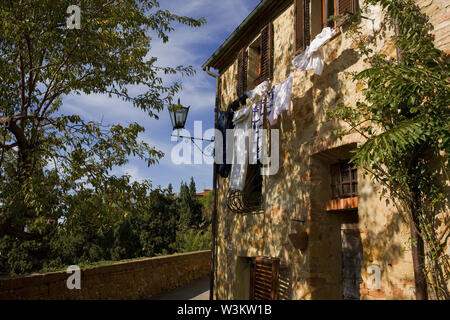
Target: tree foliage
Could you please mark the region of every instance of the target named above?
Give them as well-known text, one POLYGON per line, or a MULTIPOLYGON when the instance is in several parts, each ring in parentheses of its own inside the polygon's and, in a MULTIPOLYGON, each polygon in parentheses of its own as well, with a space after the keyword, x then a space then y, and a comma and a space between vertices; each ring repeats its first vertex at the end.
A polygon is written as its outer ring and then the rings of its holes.
POLYGON ((110 174, 112 168, 126 163, 131 155, 146 160, 149 166, 157 161, 163 154, 138 138, 144 128, 138 124, 106 126, 99 122, 87 121, 75 114, 61 114, 62 98, 70 94, 104 94, 121 99, 144 111, 151 117, 157 118, 158 114, 180 88, 180 83, 166 84, 161 80, 164 73, 187 75, 194 73, 192 67, 168 67, 158 65, 158 58, 151 56, 150 31, 166 42, 175 23, 196 27, 201 26, 205 20, 176 15, 160 9, 157 0, 118 0, 114 1, 92 0, 76 1, 20 0, 22 1, 0 1, 0 237, 7 235, 25 240, 39 240, 56 225, 58 220, 78 213, 82 217, 88 211, 96 211, 100 220, 107 224, 112 215, 122 213, 123 198, 129 198, 129 203, 142 201, 125 193, 138 194, 142 186, 130 185, 127 177, 115 177, 110 174), (78 4, 81 8, 81 29, 67 29, 67 7, 78 4))
MULTIPOLYGON (((352 161, 361 168, 384 187, 382 196, 388 194, 393 200, 399 211, 414 227, 425 243, 427 261, 425 266, 421 266, 428 277, 428 285, 436 299, 449 299, 448 283, 450 278, 449 258, 445 251, 450 222, 448 202, 448 191, 444 185, 449 181, 448 168, 450 152, 450 100, 449 57, 434 46, 432 33, 433 27, 412 0, 365 0, 366 4, 381 5, 385 13, 384 25, 380 32, 370 41, 361 32, 354 23, 351 35, 360 39, 360 53, 370 67, 354 75, 354 80, 364 82, 367 88, 362 91, 366 99, 353 106, 342 106, 330 112, 330 116, 346 121, 353 131, 358 132, 367 139, 355 152, 352 161), (385 41, 390 38, 395 41, 398 52, 398 60, 373 50, 377 41, 385 41)), ((343 130, 340 134, 347 134, 349 130, 343 130)))
POLYGON ((179 196, 174 194, 171 185, 166 189, 155 188, 150 191, 150 184, 123 181, 124 190, 109 194, 101 194, 89 191, 74 193, 66 214, 42 239, 26 241, 7 235, 0 239, 0 275, 12 275, 60 269, 73 265, 85 266, 104 261, 113 261, 166 254, 210 249, 211 241, 211 232, 208 223, 201 227, 184 224, 184 219, 180 220, 185 207, 179 196), (112 202, 111 207, 105 207, 102 202, 112 202))
POLYGON ((198 198, 196 194, 196 188, 195 183, 192 177, 189 186, 186 183, 182 182, 180 189, 179 197, 180 215, 180 228, 188 228, 192 227, 197 228, 201 225, 203 221, 202 210, 202 205, 198 198))
POLYGON ((194 69, 188 66, 161 66, 151 50, 151 34, 167 42, 176 24, 199 28, 206 20, 182 16, 160 9, 157 0, 85 0, 81 1, 63 0, 0 1, 0 274, 18 274, 104 260, 116 260, 174 252, 170 245, 176 242, 180 215, 179 202, 171 189, 152 188, 150 182, 130 182, 130 176, 117 176, 112 174, 112 169, 126 164, 130 156, 145 160, 148 165, 156 164, 163 154, 139 138, 144 129, 139 123, 109 125, 84 119, 80 115, 62 113, 63 98, 69 95, 101 94, 121 99, 157 119, 158 115, 180 89, 180 83, 167 83, 163 81, 164 74, 193 75, 194 69), (67 28, 67 8, 77 4, 81 9, 81 29, 67 28))

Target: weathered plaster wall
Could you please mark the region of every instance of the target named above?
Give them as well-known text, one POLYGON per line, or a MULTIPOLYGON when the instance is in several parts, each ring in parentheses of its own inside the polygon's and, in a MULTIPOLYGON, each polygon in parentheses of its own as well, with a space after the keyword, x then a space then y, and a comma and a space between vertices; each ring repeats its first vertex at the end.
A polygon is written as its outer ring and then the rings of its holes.
POLYGON ((428 15, 430 18, 430 22, 433 24, 434 28, 433 34, 435 35, 435 43, 437 47, 444 51, 448 54, 450 54, 450 38, 449 34, 450 24, 450 0, 416 0, 416 2, 421 9, 421 11, 428 15))
POLYGON ((85 299, 148 299, 154 296, 189 284, 195 280, 207 276, 210 270, 210 251, 200 251, 196 252, 157 257, 85 269, 81 269, 81 290, 68 290, 66 282, 70 275, 63 271, 42 274, 38 274, 17 278, 0 280, 0 300, 33 300, 44 299, 48 300, 85 299))
MULTIPOLYGON (((237 263, 239 257, 267 256, 280 258, 290 287, 290 299, 341 299, 341 242, 340 229, 346 218, 345 213, 333 214, 325 212, 325 202, 330 198, 329 161, 324 156, 326 150, 361 142, 361 137, 354 133, 339 141, 333 136, 332 131, 342 124, 326 119, 326 110, 341 103, 353 105, 362 97, 363 84, 353 82, 346 73, 365 69, 364 62, 357 57, 356 42, 347 37, 345 31, 333 38, 323 49, 326 64, 322 76, 313 75, 313 71, 295 71, 291 115, 284 113, 273 128, 280 130, 280 170, 276 175, 264 177, 263 194, 265 210, 263 214, 243 216, 233 214, 226 208, 225 197, 230 179, 219 178, 219 211, 217 249, 217 265, 215 297, 219 299, 235 299, 235 287, 242 277, 236 275, 243 267, 237 263), (287 234, 308 231, 309 242, 306 251, 296 250, 289 241, 287 234)), ((362 282, 360 291, 362 299, 414 299, 414 286, 408 226, 385 200, 380 200, 378 187, 359 172, 358 177, 359 208, 359 229, 363 246, 362 282), (373 289, 367 268, 374 265, 381 268, 381 290, 373 289)), ((274 84, 281 82, 289 75, 294 52, 293 5, 274 20, 274 84)), ((436 46, 448 52, 450 38, 448 34, 449 1, 424 0, 419 2, 436 26, 436 46)), ((222 73, 221 108, 225 109, 228 104, 236 99, 236 62, 222 73)), ((374 49, 394 57, 396 53, 394 43, 386 41, 376 45, 374 49)), ((365 35, 372 35, 374 26, 370 20, 363 20, 361 24, 365 35)), ((373 10, 376 28, 382 17, 381 11, 373 10)))

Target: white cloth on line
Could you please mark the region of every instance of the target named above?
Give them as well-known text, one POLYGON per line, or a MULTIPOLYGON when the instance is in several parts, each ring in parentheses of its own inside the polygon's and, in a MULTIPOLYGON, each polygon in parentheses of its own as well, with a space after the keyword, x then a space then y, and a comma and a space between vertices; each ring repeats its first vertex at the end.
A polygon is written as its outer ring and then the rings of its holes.
POLYGON ((264 111, 264 99, 252 106, 252 123, 251 138, 249 162, 251 164, 256 164, 259 159, 260 161, 262 156, 263 136, 262 131, 263 127, 264 111))
POLYGON ((336 30, 326 27, 315 38, 305 50, 304 54, 300 54, 294 58, 293 63, 294 67, 299 70, 314 70, 316 75, 321 75, 324 67, 324 60, 323 55, 320 49, 323 45, 335 35, 336 30))
POLYGON ((293 80, 293 73, 291 73, 287 79, 281 83, 274 85, 268 93, 267 104, 267 117, 270 125, 274 125, 277 121, 279 115, 285 110, 290 112, 290 105, 293 80))
POLYGON ((248 164, 249 142, 249 136, 251 125, 251 118, 250 114, 252 109, 250 105, 235 112, 233 119, 234 129, 234 137, 233 160, 230 176, 230 189, 242 191, 244 188, 248 164))
POLYGON ((270 82, 271 81, 267 80, 261 83, 256 87, 254 89, 247 92, 247 96, 250 100, 254 100, 258 98, 258 97, 262 97, 268 90, 270 86, 270 82))

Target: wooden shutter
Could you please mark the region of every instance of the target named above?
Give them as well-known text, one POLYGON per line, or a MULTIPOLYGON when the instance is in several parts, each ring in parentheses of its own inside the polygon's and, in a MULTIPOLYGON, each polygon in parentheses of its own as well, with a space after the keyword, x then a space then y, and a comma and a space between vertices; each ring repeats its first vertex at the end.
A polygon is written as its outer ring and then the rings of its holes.
POLYGON ((247 89, 247 75, 248 57, 248 53, 244 48, 239 52, 238 57, 238 61, 237 82, 237 96, 240 97, 246 93, 247 89))
POLYGON ((310 0, 295 0, 294 12, 295 14, 295 46, 296 54, 305 49, 309 45, 310 39, 310 0))
POLYGON ((259 83, 263 81, 268 79, 272 79, 273 67, 273 27, 271 22, 262 29, 260 37, 261 41, 261 71, 260 76, 257 80, 259 83))
POLYGON ((251 273, 250 300, 276 300, 277 298, 278 277, 279 269, 279 259, 274 259, 263 257, 256 257, 252 266, 251 273))
POLYGON ((356 0, 336 0, 337 2, 337 13, 338 15, 347 13, 352 14, 353 14, 356 12, 356 8, 357 4, 356 5, 356 0))

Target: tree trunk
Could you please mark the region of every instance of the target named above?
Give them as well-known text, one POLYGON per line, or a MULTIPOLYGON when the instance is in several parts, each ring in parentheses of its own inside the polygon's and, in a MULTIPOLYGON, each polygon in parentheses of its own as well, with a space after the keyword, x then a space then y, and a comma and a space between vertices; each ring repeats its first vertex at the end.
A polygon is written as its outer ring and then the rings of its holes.
POLYGON ((411 229, 412 250, 412 254, 414 273, 415 286, 415 290, 416 300, 428 300, 427 285, 427 280, 423 268, 425 264, 424 250, 424 246, 423 239, 417 233, 415 227, 411 222, 410 231, 411 229))

